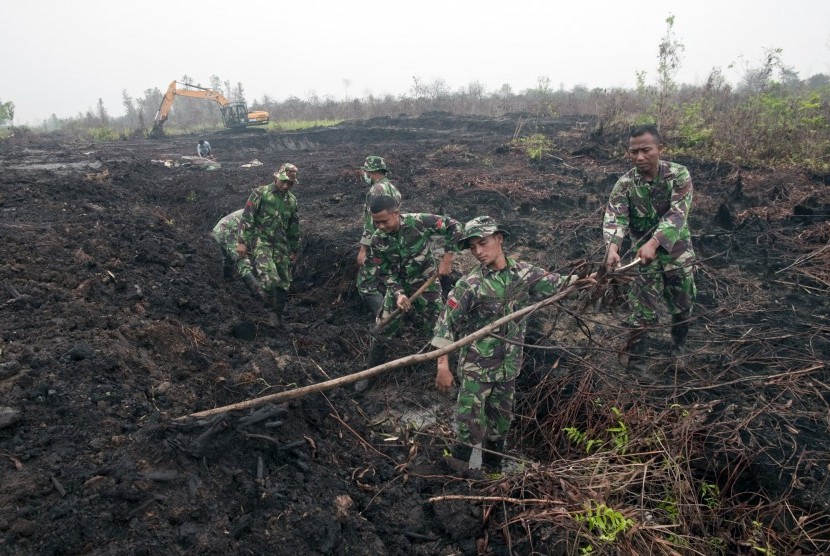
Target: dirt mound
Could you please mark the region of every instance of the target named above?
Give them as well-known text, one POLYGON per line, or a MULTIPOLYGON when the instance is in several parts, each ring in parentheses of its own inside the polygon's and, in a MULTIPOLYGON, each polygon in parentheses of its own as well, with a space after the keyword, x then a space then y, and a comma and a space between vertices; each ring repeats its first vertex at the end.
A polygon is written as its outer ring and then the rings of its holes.
MULTIPOLYGON (((552 269, 566 268, 577 259, 600 260, 602 207, 615 180, 627 167, 610 142, 594 140, 577 120, 538 121, 536 129, 553 139, 554 150, 535 161, 509 144, 524 118, 460 118, 438 113, 418 118, 388 118, 288 134, 215 133, 209 139, 222 167, 208 170, 181 157, 195 152, 196 137, 79 144, 69 138, 26 136, 0 142, 0 230, 4 255, 0 288, 0 552, 12 554, 147 553, 402 554, 562 552, 565 535, 553 525, 526 527, 506 509, 491 514, 481 499, 439 499, 445 495, 517 496, 522 483, 506 483, 494 494, 480 476, 456 477, 440 460, 451 423, 452 401, 433 392, 431 363, 390 373, 367 395, 359 399, 347 388, 203 420, 176 420, 191 413, 362 371, 370 320, 359 305, 353 285, 364 189, 356 168, 369 153, 383 155, 403 196, 405 211, 446 213, 462 220, 486 213, 500 218, 512 232, 509 249, 521 258, 552 269), (299 198, 303 243, 287 310, 290 335, 268 327, 268 315, 238 280, 223 281, 219 252, 209 233, 218 219, 242 206, 251 188, 266 182, 277 165, 289 161, 300 166, 299 198)), ((591 400, 599 396, 629 412, 630 423, 665 417, 673 426, 683 419, 665 414, 672 405, 698 416, 695 473, 743 504, 787 498, 804 515, 829 512, 830 420, 829 259, 830 195, 825 177, 675 159, 689 166, 697 189, 691 224, 700 258, 699 306, 690 339, 693 360, 685 373, 666 372, 666 361, 654 360, 657 385, 639 388, 617 370, 612 353, 618 344, 618 316, 586 308, 582 326, 558 310, 539 322, 532 340, 544 349, 530 350, 511 451, 518 458, 548 462, 577 455, 562 430, 597 419, 591 400)), ((391 357, 417 352, 428 339, 409 334, 395 341, 391 357)), ((716 525, 731 553, 748 533, 716 525)), ((804 539, 781 546, 807 547, 804 539)), ((459 269, 472 262, 461 255, 459 269)), ((767 523, 779 531, 789 524, 767 523)))

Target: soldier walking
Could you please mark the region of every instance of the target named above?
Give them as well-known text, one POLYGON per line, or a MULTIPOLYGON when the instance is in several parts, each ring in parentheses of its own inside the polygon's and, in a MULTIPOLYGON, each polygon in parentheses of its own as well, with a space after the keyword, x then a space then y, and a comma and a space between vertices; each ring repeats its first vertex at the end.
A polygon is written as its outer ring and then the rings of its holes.
POLYGON ((298 168, 294 165, 286 162, 274 173, 274 182, 254 189, 247 201, 240 219, 237 238, 237 252, 241 258, 248 257, 248 246, 251 246, 250 258, 255 272, 260 281, 265 294, 266 304, 272 311, 271 324, 276 327, 283 328, 282 318, 292 278, 290 265, 298 257, 300 232, 297 199, 290 190, 298 181, 298 168))

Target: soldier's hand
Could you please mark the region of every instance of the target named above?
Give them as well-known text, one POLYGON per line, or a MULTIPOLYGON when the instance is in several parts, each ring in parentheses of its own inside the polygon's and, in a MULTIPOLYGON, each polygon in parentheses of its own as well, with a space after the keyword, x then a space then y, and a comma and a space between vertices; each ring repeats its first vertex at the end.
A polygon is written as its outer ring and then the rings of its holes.
POLYGON ((646 265, 652 262, 656 257, 656 252, 659 245, 659 241, 651 239, 639 248, 637 252, 637 256, 641 259, 641 264, 646 265))
POLYGON ((243 243, 238 243, 237 246, 237 253, 242 256, 245 256, 247 252, 247 248, 245 244, 243 243))
POLYGON ((608 268, 613 268, 619 265, 621 259, 619 254, 615 248, 609 248, 606 258, 605 263, 608 268))
POLYGON ((408 297, 403 294, 399 294, 396 300, 396 306, 403 311, 406 312, 410 310, 412 306, 410 301, 408 297))
POLYGON ((445 253, 439 265, 438 270, 438 274, 441 276, 446 276, 450 274, 452 270, 453 253, 445 253))
POLYGON ((298 253, 296 252, 292 252, 289 256, 289 260, 292 262, 296 262, 296 261, 298 257, 298 253))
POLYGON ((436 388, 439 392, 446 393, 450 391, 453 385, 454 380, 449 368, 449 363, 448 356, 443 356, 438 358, 437 365, 437 372, 435 380, 435 384, 436 388))
POLYGON ((357 256, 357 265, 361 267, 365 265, 366 257, 367 259, 367 254, 365 249, 361 248, 357 256))

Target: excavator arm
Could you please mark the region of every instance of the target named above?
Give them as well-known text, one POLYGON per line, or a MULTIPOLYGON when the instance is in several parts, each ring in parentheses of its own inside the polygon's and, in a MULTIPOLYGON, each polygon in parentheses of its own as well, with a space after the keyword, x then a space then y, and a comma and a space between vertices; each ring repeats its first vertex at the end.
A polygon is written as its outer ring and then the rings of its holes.
POLYGON ((163 134, 162 127, 167 119, 174 100, 176 96, 182 96, 205 99, 217 102, 220 106, 225 127, 244 127, 250 125, 266 125, 269 121, 268 113, 263 111, 248 112, 247 107, 244 102, 231 102, 218 91, 183 82, 183 85, 191 88, 179 88, 176 80, 172 81, 163 97, 155 118, 151 136, 158 136, 163 134))

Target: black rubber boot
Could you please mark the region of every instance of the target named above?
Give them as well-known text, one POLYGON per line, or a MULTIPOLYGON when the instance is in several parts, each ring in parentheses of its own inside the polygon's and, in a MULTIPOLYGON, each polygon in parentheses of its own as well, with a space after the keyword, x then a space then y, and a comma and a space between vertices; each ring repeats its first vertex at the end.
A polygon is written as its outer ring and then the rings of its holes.
POLYGON ((371 313, 373 317, 377 317, 380 313, 382 309, 384 297, 379 292, 374 294, 368 294, 362 297, 364 304, 368 309, 371 313))
POLYGON ((690 312, 684 312, 678 314, 672 315, 672 324, 671 331, 672 343, 671 356, 676 359, 676 363, 681 366, 685 366, 685 355, 686 353, 685 346, 690 326, 690 312))
POLYGON ((229 258, 225 257, 223 260, 223 278, 226 280, 230 280, 233 278, 234 266, 234 262, 229 258))
POLYGON ((450 468, 456 471, 460 471, 461 472, 469 470, 470 460, 472 453, 472 447, 459 444, 455 444, 451 449, 451 455, 446 457, 445 456, 445 461, 450 468))
POLYGON ((504 439, 499 440, 485 440, 482 446, 484 450, 482 452, 482 466, 487 473, 502 473, 502 457, 501 455, 504 451, 504 439))
MULTIPOLYGON (((366 363, 366 369, 371 368, 381 364, 385 361, 386 353, 386 344, 382 341, 377 339, 373 339, 371 345, 368 357, 366 363)), ((373 378, 366 378, 354 383, 354 392, 361 393, 367 390, 371 385, 373 378)))
POLYGON ((287 302, 288 294, 287 290, 280 288, 275 288, 272 293, 271 300, 271 307, 272 313, 271 324, 278 328, 284 328, 283 317, 284 308, 287 302))
POLYGON ((253 274, 249 273, 242 277, 244 282, 254 296, 258 299, 264 302, 267 302, 267 297, 259 282, 253 274))
POLYGON ((647 370, 647 363, 646 356, 648 349, 648 339, 646 331, 643 327, 634 327, 629 331, 625 345, 619 354, 619 361, 629 370, 633 370, 642 372, 647 370))

